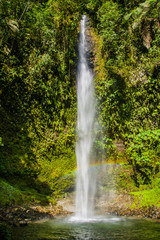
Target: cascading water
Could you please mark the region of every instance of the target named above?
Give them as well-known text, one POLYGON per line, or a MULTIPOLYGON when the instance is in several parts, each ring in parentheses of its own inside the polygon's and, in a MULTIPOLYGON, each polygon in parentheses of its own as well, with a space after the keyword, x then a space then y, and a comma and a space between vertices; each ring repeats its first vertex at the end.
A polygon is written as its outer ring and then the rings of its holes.
POLYGON ((94 137, 95 107, 94 95, 93 74, 88 64, 87 58, 87 54, 88 44, 86 40, 86 36, 85 32, 86 26, 86 16, 84 15, 81 21, 80 31, 79 52, 78 72, 77 77, 77 87, 78 109, 77 125, 78 139, 76 145, 77 169, 76 196, 76 207, 75 214, 76 218, 81 219, 87 219, 92 217, 94 213, 95 186, 96 184, 96 176, 93 170, 89 169, 92 161, 92 150, 94 137))

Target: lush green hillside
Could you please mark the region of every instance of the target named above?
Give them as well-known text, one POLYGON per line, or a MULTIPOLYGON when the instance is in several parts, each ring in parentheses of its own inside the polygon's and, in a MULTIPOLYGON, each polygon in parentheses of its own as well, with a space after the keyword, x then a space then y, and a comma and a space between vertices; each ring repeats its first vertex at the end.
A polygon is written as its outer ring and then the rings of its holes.
POLYGON ((0 19, 1 50, 0 54, 1 62, 1 98, 0 135, 2 139, 0 161, 0 173, 1 177, 6 179, 13 184, 15 179, 26 182, 31 186, 35 188, 38 192, 48 194, 55 190, 55 182, 64 175, 69 173, 75 167, 74 144, 75 139, 76 101, 75 75, 76 67, 76 46, 79 22, 81 17, 81 6, 74 1, 24 1, 26 0, 6 1, 0 1, 1 6, 0 19))
POLYGON ((160 51, 160 24, 159 17, 160 3, 154 0, 148 1, 121 1, 90 1, 89 8, 94 24, 97 29, 97 33, 101 47, 98 48, 102 55, 97 54, 96 62, 99 66, 97 70, 97 93, 100 104, 102 122, 106 128, 107 137, 113 140, 121 139, 127 148, 127 153, 130 159, 129 160, 133 168, 133 173, 137 186, 141 183, 148 183, 154 174, 159 171, 160 141, 160 91, 160 67, 159 63, 160 51), (103 58, 103 66, 99 63, 103 58))
POLYGON ((75 155, 74 151, 75 139, 76 107, 76 71, 79 24, 82 14, 86 13, 91 20, 91 32, 93 43, 96 93, 100 111, 99 120, 103 126, 104 140, 100 145, 104 147, 106 154, 116 155, 113 141, 122 140, 127 150, 128 162, 131 166, 130 177, 134 180, 134 187, 147 186, 158 186, 158 180, 160 159, 160 43, 160 21, 159 17, 160 5, 159 0, 140 0, 134 1, 124 0, 87 0, 83 1, 69 0, 30 1, 24 0, 0 0, 0 94, 1 99, 0 108, 1 112, 0 117, 0 176, 2 180, 0 186, 2 193, 0 200, 1 204, 29 201, 45 202, 52 201, 66 191, 70 191, 73 186, 72 181, 72 172, 75 167, 75 155))
POLYGON ((106 133, 104 136, 104 142, 110 144, 108 151, 116 157, 115 146, 111 144, 118 140, 122 141, 125 146, 128 163, 127 171, 121 172, 119 185, 124 189, 130 192, 135 196, 136 201, 143 205, 147 206, 147 204, 151 206, 160 202, 157 192, 159 192, 160 162, 160 60, 160 21, 159 17, 160 5, 159 1, 155 0, 140 1, 126 1, 89 1, 88 8, 89 13, 93 22, 93 34, 95 41, 95 48, 96 82, 97 96, 100 105, 101 119, 102 124, 106 133))

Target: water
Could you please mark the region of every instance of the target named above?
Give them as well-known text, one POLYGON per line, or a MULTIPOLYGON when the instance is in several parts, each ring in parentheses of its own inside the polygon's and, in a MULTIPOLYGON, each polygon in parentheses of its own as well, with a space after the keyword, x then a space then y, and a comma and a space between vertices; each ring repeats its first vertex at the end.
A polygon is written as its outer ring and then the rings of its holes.
POLYGON ((126 218, 114 217, 106 217, 100 216, 89 221, 89 219, 83 222, 79 221, 72 222, 68 219, 58 218, 53 220, 49 220, 45 222, 41 222, 33 223, 25 227, 17 227, 13 229, 13 236, 12 240, 59 240, 57 239, 64 240, 125 240, 156 240, 160 239, 160 223, 157 223, 151 220, 146 220, 126 218))
POLYGON ((89 67, 87 59, 87 52, 88 44, 87 44, 85 31, 86 27, 86 18, 85 14, 82 18, 80 28, 79 54, 78 72, 77 81, 77 88, 78 110, 77 125, 78 139, 76 145, 77 169, 78 169, 77 173, 76 192, 76 206, 75 215, 77 219, 85 219, 89 218, 94 215, 94 207, 96 179, 96 173, 89 169, 92 161, 93 161, 92 150, 93 143, 94 137, 95 115, 94 87, 93 84, 93 75, 89 67))

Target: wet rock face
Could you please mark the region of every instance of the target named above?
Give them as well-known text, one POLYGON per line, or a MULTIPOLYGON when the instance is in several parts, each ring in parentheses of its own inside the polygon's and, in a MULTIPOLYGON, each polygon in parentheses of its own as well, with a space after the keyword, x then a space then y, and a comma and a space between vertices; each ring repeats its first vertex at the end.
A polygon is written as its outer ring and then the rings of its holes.
MULTIPOLYGON (((88 46, 86 50, 87 53, 85 54, 87 55, 86 58, 88 59, 88 63, 89 67, 93 72, 94 70, 94 50, 93 52, 94 47, 93 40, 90 33, 90 20, 87 16, 86 18, 86 36, 87 46, 88 46)), ((79 43, 79 34, 77 37, 76 51, 75 51, 76 53, 76 57, 74 61, 75 61, 75 69, 74 67, 73 71, 75 75, 77 74, 77 70, 79 55, 78 45, 79 43)))

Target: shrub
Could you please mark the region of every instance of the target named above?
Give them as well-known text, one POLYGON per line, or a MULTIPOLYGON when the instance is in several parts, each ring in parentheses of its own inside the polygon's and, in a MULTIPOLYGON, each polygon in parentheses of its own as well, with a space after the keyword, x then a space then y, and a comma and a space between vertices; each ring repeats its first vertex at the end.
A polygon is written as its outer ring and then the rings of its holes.
POLYGON ((138 134, 134 137, 134 135, 130 136, 130 140, 132 137, 132 140, 129 146, 128 145, 127 153, 130 159, 129 161, 133 168, 134 172, 134 178, 137 184, 138 185, 142 183, 142 184, 146 184, 151 182, 151 180, 158 171, 159 173, 160 160, 159 162, 160 150, 160 129, 156 130, 150 130, 142 132, 138 134))

